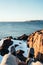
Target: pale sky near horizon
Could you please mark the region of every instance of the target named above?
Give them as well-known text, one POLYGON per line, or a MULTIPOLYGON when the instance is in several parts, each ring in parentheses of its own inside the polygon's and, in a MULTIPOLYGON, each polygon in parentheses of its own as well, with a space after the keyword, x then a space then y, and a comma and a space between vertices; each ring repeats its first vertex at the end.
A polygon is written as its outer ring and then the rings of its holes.
POLYGON ((0 21, 19 21, 32 20, 43 20, 43 0, 0 0, 0 21))

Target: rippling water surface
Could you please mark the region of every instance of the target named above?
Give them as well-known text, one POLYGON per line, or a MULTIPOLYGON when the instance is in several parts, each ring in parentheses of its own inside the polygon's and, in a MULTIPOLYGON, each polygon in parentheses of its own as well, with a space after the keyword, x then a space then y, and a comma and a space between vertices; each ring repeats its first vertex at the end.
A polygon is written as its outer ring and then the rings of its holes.
POLYGON ((0 38, 6 37, 7 36, 11 36, 15 37, 19 36, 23 34, 29 34, 37 30, 43 29, 43 22, 0 22, 0 38))

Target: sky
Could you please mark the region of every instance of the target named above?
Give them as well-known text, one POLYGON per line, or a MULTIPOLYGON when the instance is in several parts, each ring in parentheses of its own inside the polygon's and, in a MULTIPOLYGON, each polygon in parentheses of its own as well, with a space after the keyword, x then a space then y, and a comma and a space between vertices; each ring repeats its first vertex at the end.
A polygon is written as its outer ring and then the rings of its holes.
POLYGON ((0 0, 0 21, 25 21, 28 20, 26 21, 33 20, 43 20, 43 0, 0 0))

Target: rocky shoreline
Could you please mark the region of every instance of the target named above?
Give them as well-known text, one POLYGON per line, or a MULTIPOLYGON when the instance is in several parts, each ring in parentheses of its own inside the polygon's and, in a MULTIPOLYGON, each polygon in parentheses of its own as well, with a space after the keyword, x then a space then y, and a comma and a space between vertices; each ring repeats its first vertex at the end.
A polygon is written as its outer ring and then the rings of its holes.
POLYGON ((39 61, 43 62, 43 30, 38 30, 40 31, 37 31, 33 33, 28 37, 27 42, 27 46, 29 46, 29 47, 34 49, 34 58, 38 60, 39 61))
MULTIPOLYGON (((11 36, 5 37, 4 39, 0 40, 0 55, 4 56, 4 55, 9 53, 9 52, 8 48, 13 45, 13 43, 12 39, 15 40, 20 40, 27 41, 26 45, 27 43, 27 48, 28 46, 31 50, 29 54, 28 54, 28 58, 33 58, 35 59, 35 62, 38 61, 42 63, 43 65, 43 30, 39 30, 29 35, 23 34, 22 36, 15 38, 14 38, 11 36)), ((24 51, 23 50, 19 50, 17 51, 16 52, 17 56, 21 61, 26 62, 27 58, 27 57, 24 57, 23 55, 24 51)), ((15 49, 17 46, 19 45, 15 45, 15 49)), ((15 56, 15 53, 12 54, 15 56)), ((20 44, 22 44, 21 42, 20 44)), ((13 50, 14 50, 14 49, 13 48, 13 50)), ((12 50, 11 51, 12 53, 12 50)), ((28 61, 29 61, 29 60, 28 59, 28 61)))

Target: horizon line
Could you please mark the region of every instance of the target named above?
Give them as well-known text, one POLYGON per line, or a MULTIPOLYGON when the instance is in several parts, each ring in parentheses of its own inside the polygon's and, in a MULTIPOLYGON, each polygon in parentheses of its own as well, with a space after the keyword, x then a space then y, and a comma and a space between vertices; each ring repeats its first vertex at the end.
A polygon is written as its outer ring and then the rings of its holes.
POLYGON ((19 21, 15 20, 16 21, 12 20, 7 20, 3 21, 0 21, 1 22, 24 22, 28 21, 26 22, 37 21, 43 21, 43 20, 17 20, 19 21))

